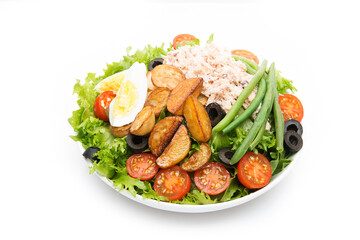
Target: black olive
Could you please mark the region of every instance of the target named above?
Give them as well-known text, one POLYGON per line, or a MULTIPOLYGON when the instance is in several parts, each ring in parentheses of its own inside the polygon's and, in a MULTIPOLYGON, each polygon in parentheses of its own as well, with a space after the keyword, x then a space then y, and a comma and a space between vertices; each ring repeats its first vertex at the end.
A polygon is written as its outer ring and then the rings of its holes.
POLYGON ((230 161, 233 156, 235 152, 235 151, 230 148, 223 148, 219 151, 218 155, 221 162, 227 165, 231 165, 230 162, 230 161))
POLYGON ((284 128, 285 132, 292 130, 296 132, 301 136, 302 136, 303 132, 303 128, 301 124, 301 123, 296 120, 291 119, 287 121, 284 124, 284 128))
POLYGON ((218 103, 210 103, 210 104, 205 107, 207 108, 205 108, 207 112, 211 122, 211 126, 213 127, 215 126, 225 117, 226 113, 218 103))
POLYGON ((151 60, 148 65, 148 71, 149 71, 153 70, 156 66, 161 65, 162 65, 164 60, 161 58, 156 58, 152 60, 151 60))
POLYGON ((131 151, 136 154, 141 153, 146 149, 148 148, 148 137, 144 136, 137 136, 130 133, 129 133, 126 139, 127 144, 131 151))
POLYGON ((295 153, 301 150, 303 143, 302 137, 296 132, 292 130, 288 130, 290 131, 285 132, 284 141, 284 146, 287 151, 291 153, 295 153))
POLYGON ((97 147, 90 147, 86 149, 83 154, 84 157, 93 161, 97 161, 95 162, 99 161, 98 157, 97 156, 93 156, 101 149, 97 147))

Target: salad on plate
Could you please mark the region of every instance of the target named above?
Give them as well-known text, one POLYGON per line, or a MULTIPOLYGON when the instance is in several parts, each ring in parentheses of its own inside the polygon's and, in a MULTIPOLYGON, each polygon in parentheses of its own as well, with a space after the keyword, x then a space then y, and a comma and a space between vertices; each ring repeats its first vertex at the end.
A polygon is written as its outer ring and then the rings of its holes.
POLYGON ((301 102, 294 94, 296 90, 292 81, 283 77, 273 63, 268 63, 266 59, 260 63, 258 56, 247 50, 228 50, 220 47, 213 42, 213 34, 203 47, 198 38, 189 34, 181 34, 175 37, 169 48, 147 46, 130 54, 131 48, 127 48, 127 54, 121 61, 108 64, 102 76, 89 73, 84 81, 77 80, 74 89, 79 107, 68 120, 75 133, 71 138, 81 144, 84 150, 83 156, 91 161, 90 173, 95 172, 109 180, 115 189, 128 191, 134 196, 138 195, 144 198, 176 204, 199 205, 226 202, 241 198, 267 186, 273 177, 281 172, 291 163, 293 154, 301 150, 303 144, 302 135, 303 129, 301 123, 304 111, 301 102))

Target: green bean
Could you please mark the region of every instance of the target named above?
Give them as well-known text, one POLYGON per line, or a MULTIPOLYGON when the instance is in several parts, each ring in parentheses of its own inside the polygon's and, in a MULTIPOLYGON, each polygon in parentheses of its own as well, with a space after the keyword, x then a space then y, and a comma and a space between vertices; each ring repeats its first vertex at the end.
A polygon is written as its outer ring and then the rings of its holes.
POLYGON ((266 69, 267 62, 265 59, 262 63, 260 68, 253 77, 251 81, 249 83, 243 90, 240 94, 238 98, 224 118, 213 128, 213 133, 215 133, 223 130, 234 118, 240 109, 245 100, 248 96, 253 90, 263 76, 266 69))
POLYGON ((275 73, 274 69, 275 67, 273 62, 270 67, 268 79, 267 77, 267 89, 263 102, 262 106, 254 121, 254 122, 247 135, 240 145, 231 159, 230 164, 234 164, 236 163, 242 158, 249 148, 251 144, 255 138, 257 133, 258 133, 260 128, 264 122, 265 121, 267 121, 266 117, 268 110, 272 105, 272 101, 274 92, 273 90, 275 82, 275 73))
MULTIPOLYGON (((277 89, 275 85, 274 90, 275 94, 275 98, 273 106, 274 112, 275 127, 276 139, 276 149, 280 152, 281 152, 285 149, 283 148, 284 134, 284 119, 283 114, 279 105, 277 89)), ((281 78, 280 74, 276 70, 276 78, 281 78)))
POLYGON ((259 68, 259 65, 253 61, 244 57, 240 56, 236 56, 236 59, 240 60, 245 63, 249 65, 252 68, 256 70, 260 69, 259 68))
POLYGON ((263 99, 266 92, 266 83, 264 79, 265 78, 262 78, 259 85, 256 96, 246 110, 243 112, 233 121, 226 127, 222 131, 226 134, 233 130, 235 128, 242 122, 250 116, 258 107, 263 99))
POLYGON ((260 129, 255 138, 251 144, 249 148, 252 150, 259 144, 262 139, 266 129, 267 120, 269 119, 270 113, 271 113, 274 99, 274 97, 273 97, 271 105, 266 114, 266 118, 265 116, 266 121, 264 121, 260 128, 260 129))
POLYGON ((247 72, 249 74, 253 75, 258 71, 254 69, 250 66, 250 65, 245 62, 241 62, 244 63, 247 69, 246 73, 247 72))
POLYGON ((259 68, 259 67, 257 64, 255 67, 252 65, 257 63, 253 62, 252 64, 248 64, 250 63, 248 62, 252 60, 249 60, 243 57, 235 55, 233 55, 233 57, 236 61, 240 61, 245 65, 247 69, 247 73, 252 74, 250 75, 254 75, 259 68))

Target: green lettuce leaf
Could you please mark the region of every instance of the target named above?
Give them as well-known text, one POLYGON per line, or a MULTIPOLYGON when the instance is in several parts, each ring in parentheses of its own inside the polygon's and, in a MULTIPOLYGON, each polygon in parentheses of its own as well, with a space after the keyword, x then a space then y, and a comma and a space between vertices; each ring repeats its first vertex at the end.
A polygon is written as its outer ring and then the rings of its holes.
POLYGON ((293 85, 293 81, 291 80, 289 80, 281 76, 279 71, 277 71, 276 74, 277 89, 279 94, 285 94, 289 92, 287 91, 291 91, 293 93, 297 91, 297 90, 293 85))
POLYGON ((213 204, 219 201, 217 199, 213 199, 207 194, 202 191, 196 190, 194 190, 190 192, 182 199, 177 201, 171 201, 174 203, 183 204, 194 205, 213 204))
POLYGON ((213 41, 214 34, 211 34, 209 38, 206 43, 209 44, 211 44, 213 41))

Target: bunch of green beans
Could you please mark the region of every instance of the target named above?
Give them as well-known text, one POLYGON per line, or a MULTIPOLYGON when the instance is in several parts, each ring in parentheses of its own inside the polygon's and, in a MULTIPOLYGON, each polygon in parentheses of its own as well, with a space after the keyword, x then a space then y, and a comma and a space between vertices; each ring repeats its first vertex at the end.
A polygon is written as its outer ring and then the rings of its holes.
POLYGON ((268 112, 269 108, 272 107, 274 96, 274 85, 276 84, 275 71, 275 66, 273 62, 270 67, 268 76, 266 80, 267 89, 266 92, 262 105, 259 112, 256 117, 254 122, 247 135, 238 148, 231 159, 230 164, 234 164, 236 163, 242 158, 249 148, 251 144, 254 140, 264 122, 266 123, 267 119, 266 117, 268 112))
MULTIPOLYGON (((277 82, 280 82, 282 77, 279 72, 275 68, 275 78, 276 80, 274 86, 274 97, 272 107, 268 110, 267 114, 266 119, 268 119, 271 112, 273 110, 275 126, 276 142, 276 148, 279 152, 283 152, 284 148, 283 146, 284 136, 284 118, 279 105, 278 99, 277 82)), ((246 58, 240 56, 236 56, 236 60, 240 60, 247 66, 247 72, 250 74, 257 71, 259 67, 255 62, 246 58)), ((260 142, 265 132, 266 126, 267 121, 265 121, 261 127, 254 140, 249 147, 252 151, 260 142)), ((237 126, 234 122, 227 127, 223 130, 225 133, 229 132, 237 126), (231 125, 231 130, 229 129, 231 125)), ((236 119, 239 124, 244 120, 241 119, 236 119)), ((268 77, 267 72, 265 72, 263 76, 268 77)), ((250 114, 251 115, 252 111, 250 114)))

